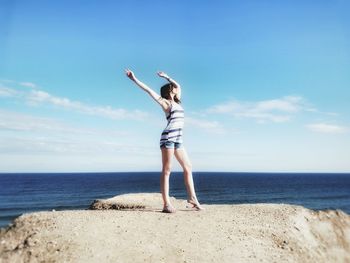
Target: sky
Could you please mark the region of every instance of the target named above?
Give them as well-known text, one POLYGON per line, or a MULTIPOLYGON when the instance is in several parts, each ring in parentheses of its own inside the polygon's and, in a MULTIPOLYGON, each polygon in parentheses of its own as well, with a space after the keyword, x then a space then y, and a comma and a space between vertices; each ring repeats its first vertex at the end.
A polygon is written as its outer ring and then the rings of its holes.
MULTIPOLYGON (((347 0, 294 1, 260 0, 214 1, 198 0, 160 1, 156 0, 144 1, 27 1, 3 0, 0 4, 0 172, 94 172, 161 171, 162 166, 159 140, 166 123, 164 111, 150 96, 129 80, 124 73, 125 67, 133 70, 137 78, 159 93, 165 80, 157 76, 156 71, 164 71, 182 86, 182 104, 185 110, 184 144, 194 171, 253 172, 350 172, 350 4, 347 0)), ((172 171, 182 171, 175 157, 172 162, 172 171)))

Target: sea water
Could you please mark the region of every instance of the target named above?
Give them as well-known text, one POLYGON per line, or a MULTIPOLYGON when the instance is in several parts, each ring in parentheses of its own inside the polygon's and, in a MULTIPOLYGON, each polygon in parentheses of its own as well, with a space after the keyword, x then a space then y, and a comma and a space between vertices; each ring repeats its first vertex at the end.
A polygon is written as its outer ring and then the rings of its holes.
MULTIPOLYGON (((144 192, 160 192, 160 172, 125 172, 121 173, 20 173, 0 174, 0 227, 5 227, 15 218, 24 213, 38 211, 81 209, 87 209, 93 200, 112 197, 120 194, 144 192)), ((238 173, 216 172, 193 172, 195 187, 199 201, 204 204, 235 204, 258 203, 279 203, 303 205, 308 208, 317 210, 332 209, 340 209, 350 215, 350 174, 342 173, 238 173)), ((182 199, 186 199, 187 195, 182 172, 172 172, 170 179, 170 195, 182 199)))

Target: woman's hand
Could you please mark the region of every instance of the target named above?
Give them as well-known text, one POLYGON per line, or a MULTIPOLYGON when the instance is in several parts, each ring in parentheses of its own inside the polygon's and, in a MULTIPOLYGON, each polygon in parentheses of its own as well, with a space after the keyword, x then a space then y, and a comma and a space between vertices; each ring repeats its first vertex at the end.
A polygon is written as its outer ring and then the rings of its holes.
POLYGON ((168 79, 169 78, 167 74, 161 71, 158 71, 157 73, 159 77, 162 77, 168 79))
POLYGON ((130 70, 129 69, 125 69, 125 74, 126 72, 127 77, 133 81, 135 81, 136 78, 134 73, 130 70))

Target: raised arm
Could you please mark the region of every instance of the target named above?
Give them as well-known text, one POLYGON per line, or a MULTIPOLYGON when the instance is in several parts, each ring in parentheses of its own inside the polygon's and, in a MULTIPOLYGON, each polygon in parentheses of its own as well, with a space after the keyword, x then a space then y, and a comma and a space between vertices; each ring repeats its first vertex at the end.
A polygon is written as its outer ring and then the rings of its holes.
POLYGON ((180 84, 179 84, 174 80, 167 75, 166 73, 159 71, 156 73, 161 77, 162 77, 166 79, 170 82, 174 84, 178 89, 178 94, 177 96, 180 101, 181 99, 181 88, 180 84))
POLYGON ((135 74, 130 70, 126 68, 125 72, 128 78, 130 79, 142 89, 148 93, 163 109, 165 112, 169 107, 169 103, 164 99, 157 93, 145 84, 136 78, 135 74))

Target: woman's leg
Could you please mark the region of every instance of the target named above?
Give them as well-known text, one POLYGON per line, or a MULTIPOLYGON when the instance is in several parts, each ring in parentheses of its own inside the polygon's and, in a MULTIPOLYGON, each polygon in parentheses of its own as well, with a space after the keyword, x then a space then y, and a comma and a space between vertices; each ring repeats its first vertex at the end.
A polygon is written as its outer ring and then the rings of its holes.
POLYGON ((188 199, 192 204, 196 204, 198 208, 203 209, 200 205, 197 199, 194 187, 194 185, 192 173, 192 165, 189 158, 187 153, 184 147, 182 146, 181 148, 175 149, 175 156, 179 163, 183 169, 184 173, 184 179, 188 195, 188 199))
POLYGON ((174 149, 168 149, 164 147, 161 148, 162 154, 162 170, 161 181, 161 190, 164 206, 169 205, 170 205, 169 190, 169 179, 171 172, 171 164, 172 158, 174 154, 174 149))

